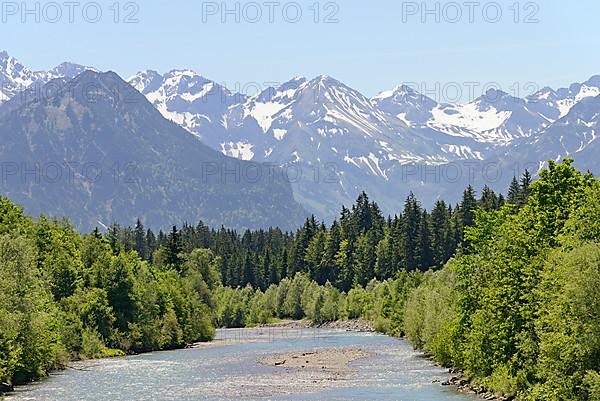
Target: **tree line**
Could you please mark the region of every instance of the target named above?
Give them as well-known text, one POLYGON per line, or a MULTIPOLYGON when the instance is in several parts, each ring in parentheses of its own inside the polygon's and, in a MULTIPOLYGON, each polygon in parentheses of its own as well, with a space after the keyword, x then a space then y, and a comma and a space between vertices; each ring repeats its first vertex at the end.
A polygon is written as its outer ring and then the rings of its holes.
POLYGON ((382 281, 394 277, 400 271, 426 271, 432 268, 440 269, 465 244, 464 229, 474 224, 475 211, 479 209, 487 211, 498 210, 507 202, 522 207, 528 198, 531 176, 527 171, 519 182, 514 178, 506 198, 485 186, 478 198, 472 186, 465 189, 460 202, 453 206, 439 199, 430 213, 424 209, 418 199, 412 194, 407 197, 402 211, 392 217, 384 217, 377 204, 370 201, 367 194, 363 192, 351 208, 343 207, 339 219, 328 226, 312 217, 307 218, 303 226, 294 233, 283 232, 277 228, 239 233, 225 228, 212 229, 200 222, 196 226, 187 224, 180 228, 173 226, 169 232, 146 230, 140 221, 133 227, 110 226, 106 236, 113 250, 135 250, 141 258, 155 264, 169 264, 176 267, 180 265, 179 255, 199 248, 210 249, 220 260, 219 269, 223 285, 229 287, 244 287, 249 285, 262 291, 286 278, 292 278, 298 273, 303 273, 320 285, 329 283, 345 293, 355 286, 364 286, 373 279, 382 281))

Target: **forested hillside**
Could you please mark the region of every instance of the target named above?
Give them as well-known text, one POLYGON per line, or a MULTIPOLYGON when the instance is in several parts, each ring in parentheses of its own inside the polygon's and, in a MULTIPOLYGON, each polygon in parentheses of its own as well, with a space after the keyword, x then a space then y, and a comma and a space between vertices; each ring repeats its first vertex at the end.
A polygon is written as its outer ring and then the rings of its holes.
POLYGON ((310 217, 294 234, 275 229, 239 233, 226 229, 214 230, 201 223, 154 233, 138 223, 136 227, 111 226, 105 235, 97 230, 85 235, 78 234, 67 221, 33 220, 6 198, 0 200, 0 381, 17 384, 41 376, 71 360, 178 347, 212 338, 215 327, 240 327, 271 322, 279 318, 309 319, 317 323, 342 319, 362 318, 372 321, 379 331, 398 336, 403 335, 442 364, 463 369, 474 382, 496 392, 529 400, 600 400, 600 245, 600 184, 593 176, 579 173, 568 160, 560 164, 551 163, 534 184, 529 174, 513 182, 505 198, 484 187, 479 197, 471 186, 464 191, 461 203, 451 206, 440 200, 429 213, 410 195, 397 215, 386 218, 364 192, 350 209, 343 208, 339 220, 327 226, 310 217))

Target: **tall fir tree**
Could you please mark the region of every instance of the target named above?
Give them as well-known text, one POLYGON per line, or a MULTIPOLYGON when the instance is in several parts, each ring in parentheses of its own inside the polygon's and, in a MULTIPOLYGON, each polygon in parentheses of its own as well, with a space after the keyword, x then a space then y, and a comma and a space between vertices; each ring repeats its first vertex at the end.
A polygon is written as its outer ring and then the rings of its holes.
POLYGON ((519 182, 516 177, 517 176, 513 176, 513 178, 509 187, 507 197, 507 202, 513 205, 517 205, 519 203, 519 199, 521 191, 521 188, 519 182))
POLYGON ((423 209, 420 221, 419 232, 419 259, 418 266, 421 271, 426 271, 433 266, 433 260, 431 250, 430 234, 429 225, 429 217, 427 211, 423 209))
POLYGON ((169 265, 179 270, 181 266, 181 262, 180 255, 182 251, 182 246, 181 241, 180 234, 176 226, 173 225, 172 229, 167 238, 166 243, 166 247, 165 262, 169 265))
POLYGON ((526 169, 520 181, 520 189, 517 204, 520 208, 524 206, 527 202, 531 194, 531 190, 532 178, 531 173, 526 169))
POLYGON ((441 268, 448 259, 450 253, 454 251, 452 249, 451 235, 452 237, 450 219, 451 213, 443 200, 438 200, 435 205, 431 213, 430 218, 431 244, 432 262, 435 267, 441 268))
POLYGON ((134 248, 142 260, 148 260, 148 252, 146 240, 146 233, 143 225, 140 219, 138 217, 134 231, 135 235, 135 246, 134 248))
POLYGON ((416 270, 419 266, 419 262, 421 254, 420 249, 421 208, 418 201, 412 192, 411 192, 405 202, 403 217, 403 228, 402 232, 403 252, 405 264, 405 268, 409 271, 416 270))

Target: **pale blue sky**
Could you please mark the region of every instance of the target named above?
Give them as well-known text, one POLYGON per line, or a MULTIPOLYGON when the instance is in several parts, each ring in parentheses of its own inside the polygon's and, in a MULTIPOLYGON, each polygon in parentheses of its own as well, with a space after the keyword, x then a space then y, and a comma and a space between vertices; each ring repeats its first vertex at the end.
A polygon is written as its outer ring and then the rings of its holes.
MULTIPOLYGON (((63 17, 55 24, 44 20, 55 18, 55 9, 47 8, 39 23, 34 22, 35 15, 27 15, 23 23, 20 9, 15 16, 3 1, 4 12, 0 19, 0 46, 32 69, 47 69, 66 60, 113 70, 126 78, 139 70, 150 68, 163 72, 175 68, 190 68, 207 77, 233 86, 253 82, 283 82, 296 75, 311 77, 321 74, 331 75, 370 96, 403 82, 425 83, 432 89, 435 83, 498 82, 506 91, 515 81, 522 85, 529 82, 556 87, 583 80, 600 73, 600 2, 589 0, 573 2, 546 0, 537 2, 537 23, 522 23, 526 16, 536 10, 528 1, 497 1, 504 14, 497 24, 484 20, 483 9, 487 3, 488 19, 494 17, 495 8, 485 1, 474 7, 474 23, 469 22, 469 8, 460 0, 455 3, 461 5, 462 19, 455 24, 442 19, 437 24, 431 14, 423 24, 419 12, 403 21, 403 7, 412 7, 406 2, 389 0, 337 1, 337 23, 323 24, 324 16, 336 10, 325 0, 319 3, 321 23, 314 22, 313 0, 297 0, 303 12, 299 23, 290 23, 283 18, 283 6, 287 4, 288 20, 294 17, 294 6, 284 0, 274 7, 274 23, 269 22, 269 9, 263 0, 257 0, 264 14, 258 23, 236 22, 231 14, 223 24, 220 14, 203 18, 203 1, 167 1, 145 0, 138 2, 137 24, 114 23, 111 1, 98 1, 104 11, 99 23, 84 22, 82 11, 85 1, 75 8, 73 24, 69 22, 68 7, 61 6, 63 17), (521 11, 518 24, 511 6, 517 3, 521 11)), ((445 8, 447 18, 454 18, 456 9, 440 1, 440 12, 445 8)), ((119 3, 121 21, 134 8, 125 8, 127 0, 119 3)), ((247 5, 247 17, 254 18, 254 9, 247 5)), ((94 19, 94 8, 89 5, 87 17, 94 19)), ((229 8, 234 8, 236 1, 225 1, 229 8)), ((436 1, 427 1, 428 8, 433 8, 436 1)), ((240 9, 250 2, 241 0, 240 9)), ((33 7, 34 1, 25 2, 33 7)))

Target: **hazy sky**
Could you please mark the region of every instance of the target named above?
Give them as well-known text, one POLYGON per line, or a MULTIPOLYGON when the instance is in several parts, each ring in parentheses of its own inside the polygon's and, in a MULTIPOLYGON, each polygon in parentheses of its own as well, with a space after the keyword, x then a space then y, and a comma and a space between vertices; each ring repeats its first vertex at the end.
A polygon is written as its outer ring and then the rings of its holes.
POLYGON ((55 3, 41 1, 36 12, 34 1, 25 2, 30 13, 24 12, 21 2, 1 2, 0 31, 0 46, 32 69, 48 69, 65 60, 113 70, 126 78, 139 70, 151 68, 163 72, 176 68, 189 68, 232 88, 252 83, 283 82, 296 75, 311 77, 321 74, 331 75, 370 96, 404 82, 423 84, 429 91, 457 84, 467 91, 474 81, 481 85, 496 82, 507 92, 514 92, 518 86, 525 96, 531 89, 527 84, 558 86, 587 79, 594 74, 600 74, 600 2, 590 0, 570 2, 554 0, 481 2, 457 1, 426 2, 427 14, 420 2, 406 2, 389 0, 321 2, 300 0, 296 2, 276 1, 239 2, 165 1, 146 0, 132 3, 126 1, 68 2, 59 0, 55 3), (224 14, 224 7, 233 12, 224 14))

